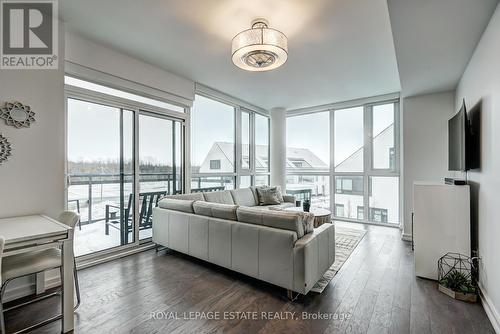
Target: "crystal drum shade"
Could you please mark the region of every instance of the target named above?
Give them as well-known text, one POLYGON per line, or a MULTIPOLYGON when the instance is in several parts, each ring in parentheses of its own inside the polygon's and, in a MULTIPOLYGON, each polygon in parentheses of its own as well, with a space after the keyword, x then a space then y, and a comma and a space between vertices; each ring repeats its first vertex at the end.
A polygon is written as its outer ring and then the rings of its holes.
POLYGON ((279 31, 269 28, 265 20, 259 19, 252 24, 252 28, 241 32, 233 38, 232 45, 232 60, 235 65, 242 69, 249 71, 267 71, 278 68, 286 62, 288 53, 287 37, 279 31))

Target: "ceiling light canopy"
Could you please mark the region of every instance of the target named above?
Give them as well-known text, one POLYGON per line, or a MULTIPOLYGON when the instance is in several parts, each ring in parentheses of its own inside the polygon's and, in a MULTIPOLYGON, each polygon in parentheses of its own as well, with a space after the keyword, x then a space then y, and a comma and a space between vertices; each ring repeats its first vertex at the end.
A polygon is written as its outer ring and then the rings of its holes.
POLYGON ((241 32, 232 39, 232 60, 235 65, 242 69, 249 71, 268 71, 278 68, 286 62, 288 54, 287 37, 279 31, 269 28, 266 20, 262 19, 253 20, 251 29, 246 30, 241 32))

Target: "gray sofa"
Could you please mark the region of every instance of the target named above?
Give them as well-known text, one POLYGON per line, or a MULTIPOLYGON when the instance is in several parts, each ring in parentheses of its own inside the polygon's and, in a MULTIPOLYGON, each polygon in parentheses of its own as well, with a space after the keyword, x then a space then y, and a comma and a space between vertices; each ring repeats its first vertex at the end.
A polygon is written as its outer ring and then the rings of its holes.
POLYGON ((314 230, 305 220, 303 213, 278 210, 294 205, 294 196, 284 196, 284 203, 270 206, 258 206, 257 190, 253 187, 227 191, 198 193, 169 196, 161 200, 153 211, 153 241, 157 244, 279 286, 287 289, 290 297, 292 292, 306 294, 333 263, 335 258, 335 236, 333 224, 324 224, 314 230))

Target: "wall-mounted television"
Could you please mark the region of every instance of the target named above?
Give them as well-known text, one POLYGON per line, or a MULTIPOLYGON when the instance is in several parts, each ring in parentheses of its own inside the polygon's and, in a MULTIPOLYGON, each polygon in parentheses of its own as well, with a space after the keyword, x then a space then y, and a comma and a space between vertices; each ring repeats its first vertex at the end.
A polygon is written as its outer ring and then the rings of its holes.
POLYGON ((465 100, 464 100, 460 109, 457 114, 452 117, 448 122, 448 169, 451 171, 467 171, 467 170, 479 168, 480 159, 479 156, 479 127, 471 123, 466 109, 465 100))

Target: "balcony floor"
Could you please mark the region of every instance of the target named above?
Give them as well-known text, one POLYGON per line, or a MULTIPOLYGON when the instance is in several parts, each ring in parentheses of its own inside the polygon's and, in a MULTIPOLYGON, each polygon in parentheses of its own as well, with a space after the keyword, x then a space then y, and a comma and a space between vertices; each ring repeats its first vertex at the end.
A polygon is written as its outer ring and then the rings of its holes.
MULTIPOLYGON (((75 252, 75 256, 79 256, 92 253, 103 250, 119 246, 120 244, 120 237, 119 230, 114 228, 110 227, 109 235, 105 235, 105 221, 102 220, 94 223, 82 225, 80 231, 78 224, 75 228, 75 242, 74 246, 75 252)), ((140 239, 148 238, 152 236, 152 230, 150 229, 140 231, 140 239)), ((132 240, 132 234, 129 232, 129 240, 132 240)))

